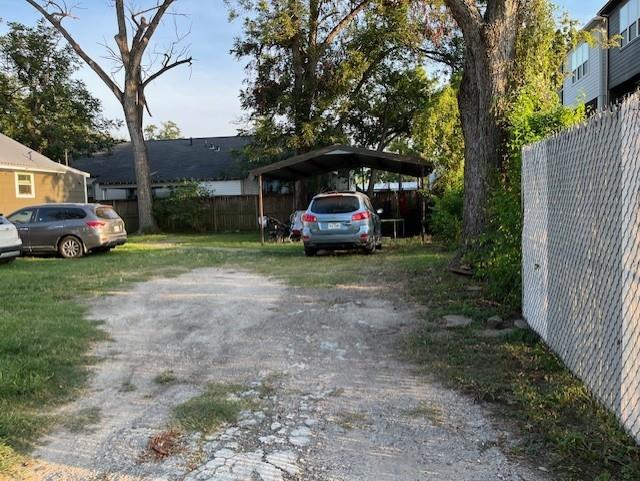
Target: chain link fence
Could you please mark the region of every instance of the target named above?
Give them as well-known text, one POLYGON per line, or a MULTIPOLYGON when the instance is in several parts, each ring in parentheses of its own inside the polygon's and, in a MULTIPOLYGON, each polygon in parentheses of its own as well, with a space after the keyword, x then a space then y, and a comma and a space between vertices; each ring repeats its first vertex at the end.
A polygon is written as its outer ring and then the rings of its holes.
POLYGON ((628 432, 640 443, 640 95, 636 94, 614 109, 595 116, 587 123, 525 148, 523 152, 522 185, 524 215, 523 238, 523 313, 529 324, 561 358, 603 404, 614 412, 628 432))

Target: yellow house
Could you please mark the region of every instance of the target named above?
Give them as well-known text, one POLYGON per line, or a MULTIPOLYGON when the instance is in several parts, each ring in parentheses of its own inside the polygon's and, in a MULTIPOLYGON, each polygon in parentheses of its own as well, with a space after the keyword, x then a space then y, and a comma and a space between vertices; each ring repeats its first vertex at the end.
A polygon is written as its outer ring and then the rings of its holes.
POLYGON ((42 203, 75 202, 82 203, 87 202, 86 180, 89 174, 53 161, 41 154, 0 133, 0 213, 7 215, 23 207, 42 203))

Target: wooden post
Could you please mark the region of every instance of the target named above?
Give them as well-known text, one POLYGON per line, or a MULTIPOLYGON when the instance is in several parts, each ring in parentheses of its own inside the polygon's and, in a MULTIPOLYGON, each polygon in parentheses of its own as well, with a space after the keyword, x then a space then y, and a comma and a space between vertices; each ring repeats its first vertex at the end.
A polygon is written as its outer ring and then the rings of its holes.
POLYGON ((261 237, 261 245, 264 245, 265 240, 264 229, 264 214, 263 191, 263 179, 261 173, 258 178, 259 188, 259 217, 260 215, 259 221, 261 237))

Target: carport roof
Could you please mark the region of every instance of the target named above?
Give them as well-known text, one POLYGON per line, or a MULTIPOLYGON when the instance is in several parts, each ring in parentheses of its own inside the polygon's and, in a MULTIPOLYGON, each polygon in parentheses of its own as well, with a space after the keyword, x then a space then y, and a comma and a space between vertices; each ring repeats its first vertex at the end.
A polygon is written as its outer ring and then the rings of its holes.
POLYGON ((314 176, 342 169, 352 169, 364 167, 418 177, 422 177, 430 172, 422 161, 418 158, 343 145, 332 145, 262 167, 254 169, 250 173, 255 176, 261 175, 270 178, 284 180, 295 180, 314 176))

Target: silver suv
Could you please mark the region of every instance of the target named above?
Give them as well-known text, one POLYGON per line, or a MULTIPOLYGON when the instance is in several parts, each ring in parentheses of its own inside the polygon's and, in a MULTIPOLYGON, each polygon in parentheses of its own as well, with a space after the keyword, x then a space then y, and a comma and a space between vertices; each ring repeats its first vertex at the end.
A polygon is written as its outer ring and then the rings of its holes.
POLYGON ((8 216, 8 220, 16 226, 22 242, 22 253, 37 253, 58 252, 62 257, 69 258, 80 257, 89 252, 107 251, 116 246, 126 243, 127 235, 123 221, 111 206, 96 204, 67 204, 46 204, 33 206, 21 209, 8 216))
POLYGON ((362 193, 350 192, 333 192, 315 196, 303 217, 303 230, 302 234, 306 256, 313 256, 321 249, 361 249, 366 253, 373 253, 381 242, 381 224, 379 215, 382 211, 374 211, 370 199, 362 193))

